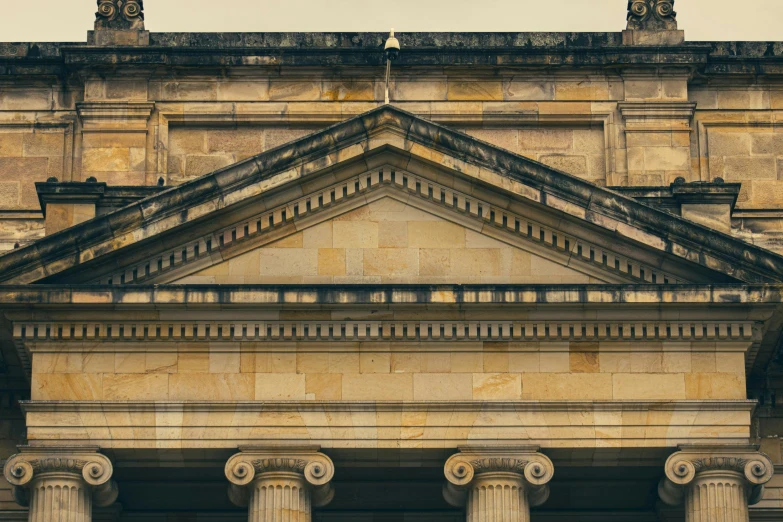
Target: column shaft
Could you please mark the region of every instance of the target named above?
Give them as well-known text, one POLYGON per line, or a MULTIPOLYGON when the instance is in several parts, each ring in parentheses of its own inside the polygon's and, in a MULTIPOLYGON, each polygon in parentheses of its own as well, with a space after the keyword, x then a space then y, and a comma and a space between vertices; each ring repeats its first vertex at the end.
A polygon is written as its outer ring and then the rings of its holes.
POLYGON ((92 518, 92 501, 90 489, 78 475, 61 473, 43 475, 35 480, 30 490, 29 522, 90 522, 92 518))
POLYGON ((685 500, 686 522, 748 522, 749 518, 748 505, 748 494, 743 476, 738 473, 716 472, 704 472, 699 474, 686 491, 685 500))
POLYGON ((487 473, 481 475, 479 479, 474 481, 468 494, 466 508, 467 522, 529 522, 529 506, 526 491, 521 476, 509 473, 487 473))
POLYGON ((292 473, 279 472, 281 473, 264 473, 252 483, 248 508, 249 522, 310 522, 312 509, 309 490, 303 476, 292 473))

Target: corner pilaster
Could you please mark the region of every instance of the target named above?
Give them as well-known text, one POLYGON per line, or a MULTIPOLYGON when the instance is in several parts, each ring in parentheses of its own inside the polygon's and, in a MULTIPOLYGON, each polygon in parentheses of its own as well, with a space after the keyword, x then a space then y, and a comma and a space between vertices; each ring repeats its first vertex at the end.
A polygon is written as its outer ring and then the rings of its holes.
POLYGON ((104 507, 112 504, 116 501, 118 490, 116 483, 112 479, 113 467, 109 459, 98 452, 98 448, 78 447, 42 448, 20 447, 20 452, 7 460, 4 469, 4 477, 12 485, 14 498, 18 504, 29 507, 28 521, 33 522, 91 522, 93 506, 104 507))
POLYGON ((554 474, 554 468, 550 459, 537 451, 539 447, 527 446, 471 446, 459 448, 460 452, 447 459, 444 470, 447 480, 443 492, 445 500, 456 507, 466 507, 466 522, 528 522, 530 518, 530 507, 542 504, 547 500, 549 493, 548 483, 554 474))
POLYGON ((666 476, 659 484, 658 491, 663 502, 670 505, 685 505, 685 522, 747 522, 749 518, 748 506, 756 503, 762 498, 764 485, 772 478, 774 467, 772 461, 754 446, 682 446, 679 451, 668 458, 665 467, 666 476))
POLYGON ((267 448, 261 447, 248 447, 240 448, 240 452, 229 459, 225 468, 225 474, 229 481, 229 497, 234 504, 248 507, 248 522, 270 522, 282 520, 288 520, 292 522, 310 522, 312 517, 312 507, 319 507, 327 504, 332 500, 334 493, 331 483, 334 473, 334 465, 330 458, 319 451, 317 446, 267 448))

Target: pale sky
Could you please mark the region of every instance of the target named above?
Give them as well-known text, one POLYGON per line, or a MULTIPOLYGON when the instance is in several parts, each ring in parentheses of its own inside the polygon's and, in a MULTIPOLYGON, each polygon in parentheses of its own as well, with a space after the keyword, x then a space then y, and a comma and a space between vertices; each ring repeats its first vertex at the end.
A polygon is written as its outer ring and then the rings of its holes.
MULTIPOLYGON (((626 0, 145 0, 146 27, 153 32, 269 31, 387 31, 392 26, 398 31, 547 31, 565 32, 588 31, 619 31, 625 28, 626 0)), ((676 0, 680 28, 685 30, 686 40, 762 40, 783 41, 783 0, 676 0)), ((86 30, 92 29, 96 0, 0 0, 0 41, 86 41, 86 30)))

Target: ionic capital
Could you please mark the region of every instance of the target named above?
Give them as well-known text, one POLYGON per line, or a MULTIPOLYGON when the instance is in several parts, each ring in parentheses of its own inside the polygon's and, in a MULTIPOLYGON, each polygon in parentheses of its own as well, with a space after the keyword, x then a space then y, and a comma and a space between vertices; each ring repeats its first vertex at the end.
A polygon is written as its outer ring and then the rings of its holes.
POLYGON ((444 490, 444 497, 450 504, 461 508, 465 503, 468 489, 484 481, 504 477, 513 477, 519 479, 525 487, 530 505, 537 506, 545 502, 549 495, 548 482, 552 479, 554 472, 553 462, 546 456, 540 453, 537 446, 467 446, 459 448, 460 452, 450 457, 445 464, 444 472, 447 480, 444 490))
POLYGON ((319 452, 319 446, 298 446, 296 447, 241 447, 239 453, 231 457, 225 465, 225 474, 230 483, 229 497, 237 505, 246 507, 249 497, 248 486, 255 480, 277 476, 281 478, 292 477, 303 479, 309 487, 313 506, 319 507, 328 504, 335 495, 331 483, 335 470, 332 460, 326 455, 319 452))
POLYGON ((723 477, 735 479, 745 484, 748 494, 748 504, 752 505, 759 501, 763 493, 763 487, 774 475, 774 465, 768 456, 758 451, 756 446, 681 446, 679 451, 671 455, 665 463, 665 477, 659 485, 659 495, 664 502, 671 505, 677 505, 683 502, 685 488, 707 477, 723 477))
POLYGON ((94 505, 101 507, 111 505, 117 499, 118 491, 116 483, 112 480, 113 466, 108 457, 99 453, 97 447, 59 447, 55 448, 45 447, 20 447, 20 452, 10 457, 4 467, 4 476, 14 489, 15 501, 24 506, 29 502, 29 489, 33 487, 38 480, 60 476, 70 480, 76 479, 89 488, 94 505))

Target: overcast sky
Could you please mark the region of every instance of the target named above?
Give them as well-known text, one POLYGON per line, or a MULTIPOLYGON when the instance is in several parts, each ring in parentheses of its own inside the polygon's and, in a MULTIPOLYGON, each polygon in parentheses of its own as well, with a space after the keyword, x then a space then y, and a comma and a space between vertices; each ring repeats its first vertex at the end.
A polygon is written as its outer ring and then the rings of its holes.
MULTIPOLYGON (((399 31, 618 31, 624 29, 627 0, 145 0, 146 28, 153 32, 206 31, 383 31, 393 27, 399 31)), ((677 0, 675 5, 680 26, 688 40, 766 40, 783 41, 783 0, 677 0)), ((92 29, 96 0, 1 0, 0 41, 85 41, 87 29, 92 29)))

